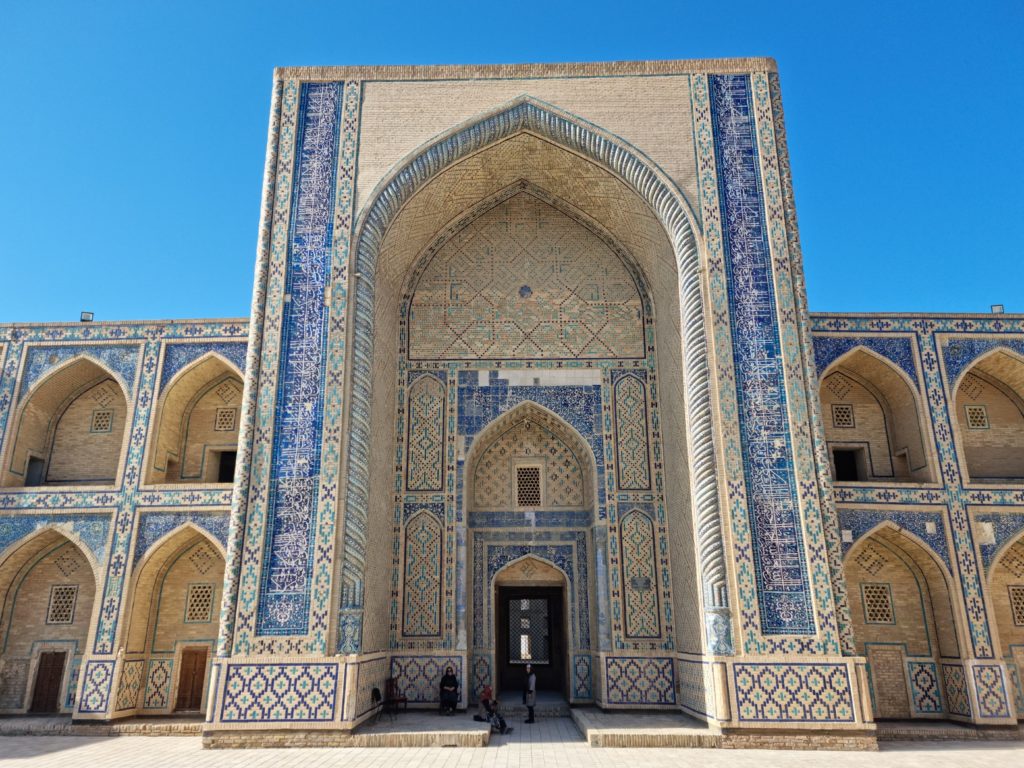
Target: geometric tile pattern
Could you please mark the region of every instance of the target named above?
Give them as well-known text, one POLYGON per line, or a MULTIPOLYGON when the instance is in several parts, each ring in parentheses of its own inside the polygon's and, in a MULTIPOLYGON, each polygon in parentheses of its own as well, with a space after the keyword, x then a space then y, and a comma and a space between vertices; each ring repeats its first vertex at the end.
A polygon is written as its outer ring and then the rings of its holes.
POLYGON ((84 685, 82 699, 79 706, 79 711, 85 713, 100 713, 106 711, 108 703, 115 661, 91 660, 86 663, 84 674, 84 685))
POLYGON ((414 360, 443 359, 527 359, 644 358, 645 346, 640 297, 633 279, 614 252, 596 234, 530 194, 521 193, 492 207, 439 247, 415 287, 410 312, 409 359, 414 360))
POLYGON ((785 663, 738 663, 734 667, 738 712, 738 718, 743 721, 834 722, 853 722, 856 717, 847 665, 843 664, 785 663))
POLYGON ((622 544, 621 558, 626 612, 625 616, 626 636, 630 638, 651 638, 660 636, 660 615, 658 601, 658 586, 654 530, 653 522, 640 510, 632 510, 621 517, 620 532, 622 544))
POLYGON ((64 707, 72 709, 75 705, 75 699, 77 692, 77 686, 79 675, 81 668, 81 658, 76 656, 72 659, 65 699, 64 707))
POLYGON ((284 310, 280 364, 272 450, 269 503, 257 625, 257 635, 304 635, 308 629, 314 527, 320 470, 324 364, 328 309, 323 295, 330 277, 333 199, 342 98, 338 83, 312 83, 302 86, 293 222, 288 252, 286 291, 290 298, 284 310))
POLYGON ((976 665, 972 669, 979 706, 979 713, 981 717, 990 718, 1003 718, 1010 717, 1010 706, 1001 666, 995 664, 989 665, 976 665))
POLYGON ((660 658, 609 656, 605 658, 605 675, 607 703, 619 705, 672 705, 676 703, 674 670, 675 664, 673 658, 660 658))
POLYGON ((584 503, 584 476, 579 459, 568 445, 548 429, 532 420, 526 419, 509 429, 492 443, 477 461, 473 485, 474 493, 473 508, 480 510, 513 509, 511 472, 515 459, 542 461, 545 472, 544 493, 544 506, 550 508, 581 507, 584 503))
POLYGON ((864 347, 895 363, 914 381, 919 380, 914 358, 914 346, 912 338, 904 336, 835 336, 815 335, 813 339, 813 349, 817 372, 819 376, 835 361, 857 347, 864 347))
POLYGON ((225 722, 328 722, 334 719, 338 679, 338 665, 328 663, 280 664, 228 664, 222 705, 219 719, 225 722))
POLYGON ((959 664, 942 664, 946 703, 950 714, 971 717, 971 712, 970 700, 963 666, 959 664))
POLYGON ((446 667, 452 666, 455 675, 460 681, 464 680, 462 670, 462 658, 458 656, 393 656, 391 660, 390 676, 396 679, 397 688, 412 703, 437 703, 440 699, 440 679, 444 674, 446 667))
POLYGON ((115 706, 115 711, 122 711, 128 709, 133 709, 137 707, 142 688, 145 664, 144 660, 125 661, 122 666, 121 675, 115 706))
POLYGON ((166 709, 170 703, 170 693, 172 678, 173 659, 150 659, 143 706, 144 709, 166 709))
POLYGON ((403 635, 409 637, 439 636, 441 632, 441 582, 443 535, 441 524, 434 515, 426 511, 421 511, 410 518, 405 525, 405 568, 403 610, 403 635))
POLYGON ((573 674, 573 698, 579 700, 586 700, 593 698, 592 687, 592 660, 590 655, 575 655, 572 662, 573 674))
POLYGON ((908 661, 907 665, 911 688, 911 698, 915 714, 939 714, 943 712, 940 688, 935 662, 924 662, 908 661))
POLYGON ((438 491, 442 490, 444 432, 445 387, 436 377, 424 375, 416 380, 408 390, 409 425, 407 469, 407 489, 411 491, 438 491))
POLYGON ((615 385, 615 418, 618 486, 620 490, 646 490, 650 488, 650 478, 648 452, 648 435, 646 386, 636 376, 627 375, 619 378, 615 385))
POLYGON ((738 412, 747 496, 750 512, 761 629, 765 635, 814 633, 815 629, 811 593, 805 562, 803 536, 792 457, 781 344, 777 322, 771 259, 768 249, 758 172, 758 153, 751 107, 750 81, 747 76, 714 75, 709 78, 717 164, 720 170, 720 204, 726 224, 723 228, 738 412))
POLYGON ((126 345, 103 344, 99 345, 33 346, 28 351, 22 372, 19 400, 23 399, 37 382, 51 371, 66 362, 80 356, 99 362, 108 370, 114 372, 130 398, 140 354, 138 344, 126 345))

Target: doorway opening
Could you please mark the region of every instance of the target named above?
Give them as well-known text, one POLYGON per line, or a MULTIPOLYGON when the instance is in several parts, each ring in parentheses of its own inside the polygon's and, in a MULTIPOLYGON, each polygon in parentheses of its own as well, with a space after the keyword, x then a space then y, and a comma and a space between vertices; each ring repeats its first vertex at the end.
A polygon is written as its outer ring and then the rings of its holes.
POLYGON ((187 648, 182 651, 180 663, 180 671, 175 712, 197 712, 202 709, 207 663, 207 648, 187 648))
POLYGON ((497 665, 497 689, 503 693, 509 702, 517 701, 517 695, 523 690, 526 678, 525 665, 530 663, 537 679, 537 691, 553 693, 568 699, 566 624, 564 591, 562 587, 532 587, 510 586, 498 588, 496 607, 497 611, 497 665))
POLYGON ((56 652, 44 652, 40 654, 36 674, 30 713, 48 714, 57 713, 60 708, 60 699, 67 653, 63 651, 56 652))

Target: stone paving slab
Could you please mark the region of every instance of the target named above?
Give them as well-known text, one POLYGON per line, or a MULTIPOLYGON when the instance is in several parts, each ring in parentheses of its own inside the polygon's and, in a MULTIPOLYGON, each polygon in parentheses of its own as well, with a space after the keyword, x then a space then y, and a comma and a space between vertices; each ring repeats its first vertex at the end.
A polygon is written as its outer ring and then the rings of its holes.
POLYGON ((578 734, 563 739, 567 718, 560 718, 515 730, 511 737, 496 736, 488 749, 422 748, 277 749, 216 751, 202 750, 200 739, 154 739, 143 737, 98 738, 49 736, 9 737, 0 742, 0 763, 6 768, 68 768, 72 766, 102 766, 108 768, 319 768, 333 765, 349 768, 596 768, 679 768, 684 765, 705 768, 776 768, 808 766, 894 768, 997 768, 1024 765, 1024 745, 1017 742, 950 742, 939 745, 909 744, 886 744, 881 753, 823 752, 802 752, 672 749, 593 750, 578 734))

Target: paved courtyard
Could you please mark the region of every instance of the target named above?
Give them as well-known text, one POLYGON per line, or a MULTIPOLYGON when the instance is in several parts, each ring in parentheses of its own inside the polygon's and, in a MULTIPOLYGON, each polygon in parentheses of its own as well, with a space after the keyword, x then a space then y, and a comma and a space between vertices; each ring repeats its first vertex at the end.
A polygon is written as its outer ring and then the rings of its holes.
POLYGON ((225 750, 202 750, 200 738, 123 736, 106 738, 50 736, 0 737, 0 765, 12 768, 19 766, 67 768, 82 766, 165 768, 243 767, 248 768, 310 768, 336 765, 351 768, 519 768, 678 768, 689 765, 735 767, 752 766, 866 766, 877 768, 924 766, 929 768, 1024 765, 1024 742, 948 742, 939 744, 905 743, 885 744, 881 753, 825 752, 772 752, 757 750, 626 749, 590 749, 569 718, 549 718, 530 726, 518 724, 511 736, 494 736, 487 748, 421 748, 400 749, 374 748, 225 750))

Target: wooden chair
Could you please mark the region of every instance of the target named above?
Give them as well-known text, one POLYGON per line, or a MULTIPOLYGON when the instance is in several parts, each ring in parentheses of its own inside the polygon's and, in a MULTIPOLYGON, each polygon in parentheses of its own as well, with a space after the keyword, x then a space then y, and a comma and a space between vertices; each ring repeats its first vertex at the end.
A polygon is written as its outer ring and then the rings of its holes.
POLYGON ((408 698, 402 694, 398 687, 397 678, 391 677, 385 680, 385 691, 383 708, 391 714, 396 714, 400 704, 404 712, 407 710, 408 702, 408 698))
POLYGON ((366 720, 368 721, 372 719, 374 723, 378 722, 381 714, 386 708, 386 703, 379 688, 375 687, 371 689, 371 705, 372 715, 366 720))

